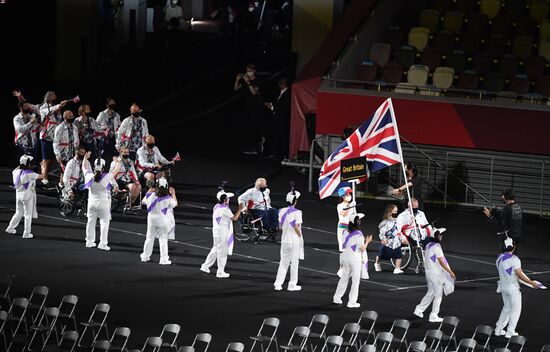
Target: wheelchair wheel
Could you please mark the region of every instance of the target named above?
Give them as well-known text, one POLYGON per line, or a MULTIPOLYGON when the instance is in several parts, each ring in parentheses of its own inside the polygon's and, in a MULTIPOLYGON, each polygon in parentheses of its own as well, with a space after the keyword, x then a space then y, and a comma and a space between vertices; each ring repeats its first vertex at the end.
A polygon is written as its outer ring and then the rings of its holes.
POLYGON ((75 209, 75 207, 74 200, 70 200, 67 198, 61 195, 59 195, 57 199, 57 205, 60 212, 62 216, 69 216, 73 214, 75 209))
MULTIPOLYGON (((413 255, 411 246, 409 242, 405 243, 407 244, 402 244, 401 247, 402 258, 401 259, 401 270, 406 270, 411 264, 413 255)), ((395 260, 396 259, 391 259, 391 262, 394 267, 396 267, 395 260)))
POLYGON ((111 197, 111 212, 113 212, 121 208, 121 207, 125 205, 127 199, 124 193, 116 192, 112 192, 111 197))
POLYGON ((255 236, 255 230, 254 225, 252 222, 252 216, 248 213, 244 213, 235 223, 234 229, 234 233, 235 237, 238 241, 243 242, 249 241, 253 234, 255 236))

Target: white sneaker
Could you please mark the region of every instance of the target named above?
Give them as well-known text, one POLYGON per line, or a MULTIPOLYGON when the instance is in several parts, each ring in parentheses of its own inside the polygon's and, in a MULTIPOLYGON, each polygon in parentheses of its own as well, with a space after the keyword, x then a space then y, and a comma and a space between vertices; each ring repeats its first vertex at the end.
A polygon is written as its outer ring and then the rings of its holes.
POLYGON ((506 332, 505 337, 505 338, 509 339, 513 336, 517 336, 520 335, 516 332, 514 332, 512 333, 506 332))
POLYGON ((207 266, 201 265, 200 270, 201 271, 206 273, 209 274, 210 272, 209 268, 205 267, 207 266))
POLYGON ((337 299, 333 298, 333 303, 336 304, 341 305, 343 303, 341 299, 337 299))
POLYGON ((288 286, 287 291, 299 291, 303 288, 302 287, 298 285, 294 285, 292 286, 288 286))
POLYGON ((440 316, 430 314, 428 321, 432 323, 439 323, 443 321, 443 318, 439 317, 440 316))
POLYGON ((275 291, 281 291, 282 290, 282 286, 279 285, 275 285, 274 287, 275 291))
POLYGON ((359 308, 360 306, 360 304, 356 302, 357 303, 348 303, 347 306, 349 308, 359 308))
POLYGON ((381 264, 379 263, 374 263, 374 267, 376 272, 380 272, 382 271, 381 264))
POLYGON ((424 316, 422 311, 421 311, 417 308, 415 308, 414 312, 412 313, 416 316, 420 318, 423 318, 424 316))
POLYGON ((229 278, 230 276, 230 274, 225 272, 221 272, 223 273, 217 273, 216 276, 218 278, 229 278))
POLYGON ((170 265, 173 263, 169 260, 163 260, 165 261, 160 261, 159 264, 162 265, 170 265))
POLYGON ((150 260, 150 258, 148 257, 140 256, 141 260, 141 262, 149 262, 150 260))
POLYGON ((10 229, 9 227, 5 229, 5 232, 9 234, 16 234, 16 230, 14 229, 10 229))
POLYGON ((400 274, 402 274, 405 272, 399 268, 395 268, 393 271, 393 274, 398 274, 396 275, 400 274))
POLYGON ((86 244, 86 248, 92 248, 96 247, 96 243, 92 242, 87 242, 86 244))
POLYGON ((27 235, 23 235, 22 238, 25 239, 31 239, 33 238, 33 234, 29 234, 27 235))
POLYGON ((494 335, 497 336, 504 336, 505 334, 505 332, 501 329, 495 329, 494 331, 494 335))
POLYGON ((104 244, 100 244, 98 247, 98 249, 106 251, 110 251, 110 247, 108 247, 108 246, 104 244))

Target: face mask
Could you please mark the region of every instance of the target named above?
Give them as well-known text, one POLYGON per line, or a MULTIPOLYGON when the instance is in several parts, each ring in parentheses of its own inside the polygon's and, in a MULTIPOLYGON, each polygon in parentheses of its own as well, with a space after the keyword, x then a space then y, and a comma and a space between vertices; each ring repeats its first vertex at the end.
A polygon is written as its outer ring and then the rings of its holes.
POLYGON ((262 192, 263 192, 268 188, 266 187, 261 187, 258 189, 262 192))
POLYGON ((114 110, 115 110, 116 106, 115 104, 109 104, 108 107, 109 109, 114 110))
POLYGON ((398 214, 397 213, 393 213, 391 214, 392 218, 397 218, 398 214))
POLYGON ((155 147, 155 143, 147 143, 147 147, 151 149, 155 147))
POLYGON ((253 71, 247 71, 246 73, 249 78, 251 78, 255 76, 255 72, 253 71))
POLYGON ((71 124, 74 122, 74 118, 70 118, 72 119, 65 119, 65 122, 71 124))
POLYGON ((128 159, 129 157, 129 155, 121 155, 123 159, 128 159))
POLYGON ((249 12, 254 12, 255 8, 256 7, 250 6, 248 9, 249 12))
POLYGON ((344 195, 344 201, 348 202, 351 201, 351 196, 350 195, 346 195, 345 197, 344 195))
POLYGON ((30 109, 24 109, 23 112, 25 114, 31 114, 32 113, 32 109, 28 108, 30 109))
POLYGON ((413 214, 416 215, 417 215, 419 210, 417 209, 419 208, 413 208, 413 214))
POLYGON ((78 154, 77 155, 77 159, 79 160, 83 160, 84 159, 84 155, 78 154))
POLYGON ((132 115, 134 117, 139 117, 140 115, 140 113, 138 112, 133 112, 132 115))

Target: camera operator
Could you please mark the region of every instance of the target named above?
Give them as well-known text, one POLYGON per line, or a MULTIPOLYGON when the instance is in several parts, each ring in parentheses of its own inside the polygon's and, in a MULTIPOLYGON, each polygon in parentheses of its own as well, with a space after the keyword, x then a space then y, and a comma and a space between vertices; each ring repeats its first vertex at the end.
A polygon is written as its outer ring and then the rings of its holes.
POLYGON ((515 200, 516 195, 513 189, 507 189, 502 192, 501 200, 506 204, 500 212, 492 211, 485 207, 483 210, 484 215, 492 222, 498 224, 504 232, 502 236, 501 242, 502 244, 507 237, 512 238, 515 245, 518 246, 522 232, 522 220, 523 212, 521 207, 515 200))

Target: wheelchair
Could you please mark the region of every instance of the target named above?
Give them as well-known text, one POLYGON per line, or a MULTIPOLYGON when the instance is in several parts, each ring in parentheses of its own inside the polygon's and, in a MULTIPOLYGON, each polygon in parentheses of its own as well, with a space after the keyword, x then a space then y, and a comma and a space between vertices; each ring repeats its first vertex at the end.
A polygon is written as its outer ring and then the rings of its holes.
POLYGON ((260 239, 275 242, 279 231, 269 231, 263 227, 263 223, 261 217, 255 217, 251 210, 253 202, 249 202, 246 209, 241 214, 234 228, 234 234, 236 239, 241 242, 247 242, 252 239, 255 244, 258 244, 260 239))
POLYGON ((68 217, 74 215, 77 217, 85 216, 86 212, 87 204, 87 192, 84 190, 80 190, 78 186, 73 189, 71 193, 64 191, 64 188, 58 189, 57 202, 57 206, 62 216, 68 217))

